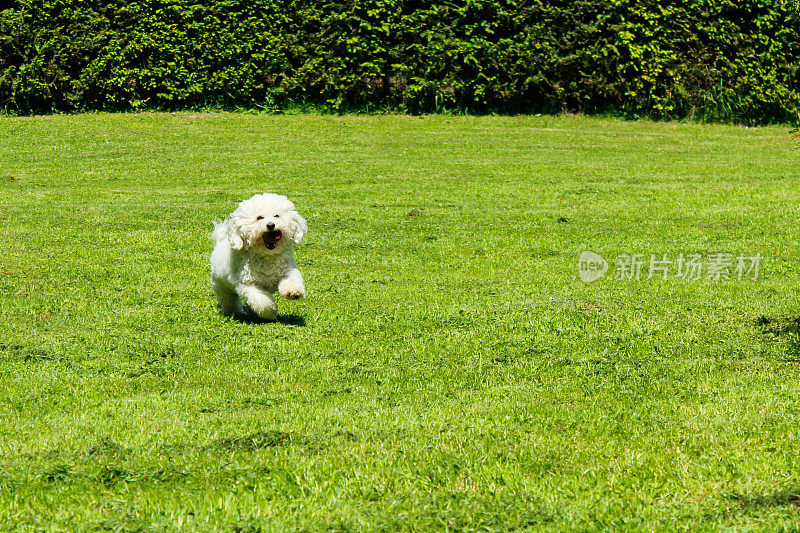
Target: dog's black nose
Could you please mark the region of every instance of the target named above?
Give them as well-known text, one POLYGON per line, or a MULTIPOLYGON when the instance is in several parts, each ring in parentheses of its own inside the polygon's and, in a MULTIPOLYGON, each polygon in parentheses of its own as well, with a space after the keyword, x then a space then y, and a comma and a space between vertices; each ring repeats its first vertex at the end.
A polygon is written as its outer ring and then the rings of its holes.
POLYGON ((267 225, 267 229, 269 230, 273 230, 275 228, 275 224, 273 222, 269 222, 267 225))

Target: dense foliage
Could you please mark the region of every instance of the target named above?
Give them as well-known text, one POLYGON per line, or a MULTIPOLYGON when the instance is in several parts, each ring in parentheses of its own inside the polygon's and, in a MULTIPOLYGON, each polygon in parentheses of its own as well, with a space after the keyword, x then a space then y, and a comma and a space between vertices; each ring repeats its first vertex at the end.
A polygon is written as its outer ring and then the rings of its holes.
POLYGON ((776 0, 614 0, 436 0, 428 3, 409 0, 232 0, 210 1, 186 0, 22 0, 0 14, 0 109, 14 114, 70 110, 239 106, 275 109, 294 103, 333 109, 496 112, 614 112, 658 118, 693 116, 700 119, 754 122, 791 120, 800 101, 797 59, 800 55, 800 21, 792 5, 776 0))

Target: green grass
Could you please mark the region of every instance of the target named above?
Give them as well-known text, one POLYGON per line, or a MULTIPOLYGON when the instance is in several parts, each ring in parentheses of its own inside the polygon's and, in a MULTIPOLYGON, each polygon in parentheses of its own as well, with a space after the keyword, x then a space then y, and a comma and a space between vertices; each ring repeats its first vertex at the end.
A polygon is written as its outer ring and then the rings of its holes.
POLYGON ((333 530, 800 529, 800 303, 800 166, 785 129, 634 122, 581 118, 259 116, 239 114, 100 115, 0 118, 0 530, 333 530), (278 323, 253 325, 219 316, 208 284, 212 221, 230 213, 241 199, 263 190, 287 194, 310 223, 307 241, 295 254, 310 293, 302 302, 281 301, 278 323), (587 249, 611 259, 622 253, 759 253, 764 257, 759 280, 708 281, 606 279, 587 285, 578 280, 577 257, 587 249))

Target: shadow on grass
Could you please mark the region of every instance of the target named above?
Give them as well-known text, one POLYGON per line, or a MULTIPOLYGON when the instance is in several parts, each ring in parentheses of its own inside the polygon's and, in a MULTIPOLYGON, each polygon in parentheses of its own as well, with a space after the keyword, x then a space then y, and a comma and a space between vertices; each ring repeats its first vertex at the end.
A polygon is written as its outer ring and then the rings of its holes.
POLYGON ((38 348, 33 348, 15 344, 0 344, 0 359, 21 360, 25 362, 50 361, 56 361, 64 359, 63 356, 57 355, 38 348))
POLYGON ((786 317, 773 317, 761 316, 756 320, 756 324, 761 327, 763 333, 777 337, 789 337, 800 338, 800 316, 786 317))
POLYGON ((247 314, 245 315, 236 315, 232 317, 232 319, 245 324, 281 324, 289 326, 304 327, 306 326, 306 322, 303 316, 295 314, 280 315, 274 320, 269 320, 261 318, 254 314, 247 314))
POLYGON ((737 503, 743 510, 792 506, 795 507, 800 507, 800 487, 787 490, 781 490, 765 495, 746 495, 735 493, 727 495, 727 499, 737 503))
POLYGON ((793 489, 780 490, 767 494, 759 494, 751 495, 735 492, 726 494, 722 497, 729 502, 726 508, 715 512, 709 513, 704 516, 705 520, 714 522, 752 513, 758 513, 765 510, 780 508, 791 508, 795 509, 800 508, 800 488, 791 488, 793 489))
POLYGON ((761 316, 756 321, 756 325, 760 327, 763 334, 776 340, 781 340, 787 343, 786 355, 782 360, 786 362, 800 362, 800 316, 778 317, 771 317, 761 316))
POLYGON ((297 435, 275 430, 257 432, 246 436, 222 439, 217 440, 211 443, 205 449, 219 449, 235 451, 251 451, 265 448, 286 446, 299 439, 297 435))

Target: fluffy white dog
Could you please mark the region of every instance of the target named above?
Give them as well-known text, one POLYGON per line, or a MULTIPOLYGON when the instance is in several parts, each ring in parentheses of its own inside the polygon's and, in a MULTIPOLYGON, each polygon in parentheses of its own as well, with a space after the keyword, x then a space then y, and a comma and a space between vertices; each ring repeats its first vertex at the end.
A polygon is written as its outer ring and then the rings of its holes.
POLYGON ((305 292, 304 283, 293 257, 292 243, 300 243, 307 229, 306 221, 295 209, 294 204, 285 196, 266 193, 257 195, 241 202, 230 217, 221 222, 215 222, 213 237, 215 242, 211 257, 211 272, 213 289, 219 301, 221 312, 226 315, 246 315, 249 309, 263 319, 274 320, 277 316, 277 306, 272 294, 277 290, 280 295, 290 299, 304 298, 305 292))

